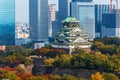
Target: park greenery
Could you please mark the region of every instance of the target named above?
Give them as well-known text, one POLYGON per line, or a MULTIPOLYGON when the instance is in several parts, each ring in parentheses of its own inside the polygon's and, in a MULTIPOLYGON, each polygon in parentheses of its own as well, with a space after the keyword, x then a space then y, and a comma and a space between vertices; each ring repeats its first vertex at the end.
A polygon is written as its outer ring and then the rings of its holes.
POLYGON ((2 51, 1 49, 0 54, 0 64, 1 64, 5 66, 15 67, 20 64, 23 64, 28 65, 32 64, 32 60, 29 56, 31 55, 31 50, 24 48, 26 47, 18 46, 9 46, 5 49, 7 50, 2 51))
MULTIPOLYGON (((11 68, 7 66, 8 67, 0 68, 0 79, 3 80, 86 80, 86 79, 82 78, 79 78, 72 75, 68 74, 62 76, 49 74, 42 75, 38 76, 34 76, 31 74, 26 74, 24 70, 25 69, 19 68, 21 67, 11 68), (21 71, 21 72, 18 71, 22 70, 21 71)), ((90 79, 87 79, 88 80, 119 80, 117 76, 115 74, 111 73, 103 73, 97 72, 92 74, 91 74, 89 78, 90 79)))
POLYGON ((91 51, 89 52, 82 49, 75 49, 75 51, 70 55, 69 56, 68 52, 62 49, 55 49, 50 47, 46 47, 38 49, 33 50, 35 49, 28 48, 25 46, 8 46, 7 45, 6 50, 2 51, 1 49, 0 54, 0 65, 1 67, 4 63, 4 66, 8 66, 10 67, 6 67, 0 68, 0 78, 2 75, 2 78, 7 79, 9 78, 11 80, 83 80, 85 79, 74 77, 76 76, 68 75, 61 76, 57 75, 48 75, 34 76, 31 74, 27 74, 23 72, 25 71, 17 66, 20 64, 22 64, 29 65, 33 63, 33 58, 29 57, 33 55, 39 56, 36 58, 41 58, 39 57, 45 58, 44 62, 46 67, 57 68, 61 68, 78 69, 82 69, 93 70, 100 71, 90 76, 90 80, 118 80, 118 77, 114 74, 112 73, 119 72, 120 72, 120 39, 116 37, 106 37, 104 38, 95 38, 91 47, 91 51), (106 72, 104 73, 99 73, 101 72, 106 72))

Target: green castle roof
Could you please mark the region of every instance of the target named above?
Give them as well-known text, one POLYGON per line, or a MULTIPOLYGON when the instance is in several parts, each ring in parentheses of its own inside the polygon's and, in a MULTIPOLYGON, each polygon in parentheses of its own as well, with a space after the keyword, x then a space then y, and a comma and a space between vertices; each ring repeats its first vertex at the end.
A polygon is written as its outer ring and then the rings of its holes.
POLYGON ((61 22, 81 22, 79 21, 75 18, 76 17, 71 16, 69 16, 64 20, 61 22))

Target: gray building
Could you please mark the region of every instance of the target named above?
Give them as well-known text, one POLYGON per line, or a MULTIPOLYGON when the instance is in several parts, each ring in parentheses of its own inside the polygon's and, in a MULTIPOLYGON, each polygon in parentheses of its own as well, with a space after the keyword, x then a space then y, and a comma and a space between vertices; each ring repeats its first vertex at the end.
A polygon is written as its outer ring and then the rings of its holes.
POLYGON ((90 2, 72 2, 71 5, 71 15, 75 17, 80 21, 80 25, 82 29, 86 34, 86 36, 90 39, 94 39, 95 37, 95 7, 94 3, 90 2))
POLYGON ((54 38, 57 34, 58 30, 59 32, 60 27, 58 26, 59 24, 58 15, 58 11, 56 11, 55 15, 56 13, 56 20, 52 22, 52 27, 53 25, 52 30, 52 37, 54 38))
POLYGON ((59 14, 58 15, 59 23, 59 27, 63 27, 62 26, 61 20, 62 22, 65 18, 66 20, 66 17, 70 16, 70 1, 72 0, 59 0, 59 8, 58 6, 59 13, 58 11, 59 14))
POLYGON ((30 30, 30 36, 31 40, 36 41, 47 41, 48 39, 48 0, 29 0, 29 16, 30 30))

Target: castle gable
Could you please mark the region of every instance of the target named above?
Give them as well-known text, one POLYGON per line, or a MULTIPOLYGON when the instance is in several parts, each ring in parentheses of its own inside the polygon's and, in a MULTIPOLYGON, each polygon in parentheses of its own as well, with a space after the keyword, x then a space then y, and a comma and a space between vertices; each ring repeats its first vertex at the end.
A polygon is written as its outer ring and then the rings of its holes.
POLYGON ((80 37, 78 38, 74 41, 72 42, 75 43, 80 43, 78 42, 82 43, 87 42, 84 38, 80 37))

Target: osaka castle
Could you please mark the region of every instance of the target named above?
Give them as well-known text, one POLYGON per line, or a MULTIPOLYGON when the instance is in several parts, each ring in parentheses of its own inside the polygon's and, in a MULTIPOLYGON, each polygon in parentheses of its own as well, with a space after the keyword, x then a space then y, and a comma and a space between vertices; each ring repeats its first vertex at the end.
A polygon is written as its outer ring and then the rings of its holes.
POLYGON ((87 49, 85 50, 90 49, 91 45, 91 41, 90 43, 85 36, 84 32, 81 30, 79 23, 80 23, 76 18, 72 16, 68 16, 63 22, 62 20, 63 26, 59 31, 56 36, 55 39, 54 43, 52 45, 53 48, 57 48, 68 49, 69 50, 69 54, 71 54, 76 48, 79 49, 87 49))

